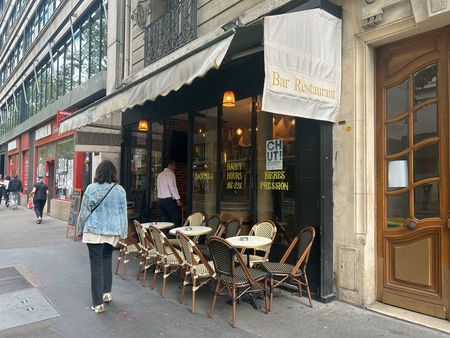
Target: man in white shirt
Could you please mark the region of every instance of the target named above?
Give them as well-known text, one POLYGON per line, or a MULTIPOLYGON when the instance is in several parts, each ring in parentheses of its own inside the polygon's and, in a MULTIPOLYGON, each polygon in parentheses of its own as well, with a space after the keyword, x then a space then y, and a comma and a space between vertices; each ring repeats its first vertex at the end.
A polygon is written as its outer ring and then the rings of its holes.
POLYGON ((176 168, 175 160, 169 160, 168 164, 164 171, 158 174, 157 181, 157 186, 158 202, 160 211, 160 215, 161 221, 168 221, 174 223, 177 228, 180 224, 180 220, 178 207, 182 205, 176 183, 176 178, 174 172, 176 168))

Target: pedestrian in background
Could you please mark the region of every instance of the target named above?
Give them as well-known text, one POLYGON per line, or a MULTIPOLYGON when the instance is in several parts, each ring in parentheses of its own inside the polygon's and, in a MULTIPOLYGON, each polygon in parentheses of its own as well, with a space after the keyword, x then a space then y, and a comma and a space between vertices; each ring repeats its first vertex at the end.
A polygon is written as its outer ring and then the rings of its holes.
POLYGON ((117 246, 119 239, 123 239, 127 238, 128 229, 127 208, 126 194, 123 188, 118 184, 117 171, 113 163, 107 160, 103 160, 99 165, 96 170, 94 182, 88 186, 83 196, 82 202, 78 219, 77 230, 78 235, 82 237, 82 242, 87 244, 89 253, 91 276, 91 286, 92 308, 97 314, 105 311, 104 303, 109 303, 112 299, 111 295, 112 281, 112 255, 113 247, 117 246))
POLYGON ((19 193, 23 191, 22 183, 20 179, 19 180, 18 175, 14 175, 14 177, 10 180, 8 188, 9 188, 9 201, 12 209, 16 211, 17 207, 19 199, 19 193))
POLYGON ((8 207, 9 207, 9 188, 10 176, 6 176, 3 182, 3 183, 5 187, 4 200, 5 198, 5 206, 8 207))
POLYGON ((6 188, 4 182, 3 176, 4 175, 0 174, 0 204, 1 206, 1 202, 4 196, 6 196, 6 188))
POLYGON ((46 204, 48 193, 48 188, 46 184, 44 182, 44 178, 40 175, 36 184, 34 184, 33 188, 29 196, 33 198, 34 209, 37 219, 38 224, 42 223, 43 212, 45 204, 46 204))
POLYGON ((161 221, 168 221, 174 223, 175 227, 178 227, 180 224, 180 219, 178 207, 182 207, 182 204, 179 193, 177 187, 175 174, 176 164, 174 160, 169 160, 167 167, 157 176, 157 190, 158 202, 160 211, 160 215, 161 221))

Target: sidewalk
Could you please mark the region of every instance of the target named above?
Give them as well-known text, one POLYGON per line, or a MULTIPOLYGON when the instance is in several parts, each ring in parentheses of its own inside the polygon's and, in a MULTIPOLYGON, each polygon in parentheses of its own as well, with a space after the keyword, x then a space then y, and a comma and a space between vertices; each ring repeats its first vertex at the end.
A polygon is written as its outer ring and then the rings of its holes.
POLYGON ((160 282, 154 291, 150 289, 149 283, 144 287, 136 279, 137 265, 130 261, 127 281, 114 275, 113 288, 113 302, 107 306, 105 314, 96 314, 90 310, 90 286, 88 256, 86 246, 65 238, 65 223, 48 217, 40 225, 36 224, 33 212, 22 207, 15 211, 0 205, 0 231, 2 238, 0 245, 0 267, 19 265, 30 271, 26 275, 62 316, 56 318, 0 331, 0 337, 158 337, 162 336, 169 337, 308 337, 447 337, 446 334, 387 317, 337 301, 327 304, 315 302, 315 307, 310 309, 305 298, 300 299, 284 292, 274 299, 273 313, 267 315, 242 302, 237 308, 237 329, 231 329, 231 308, 223 297, 218 299, 217 312, 214 319, 208 318, 207 314, 213 291, 206 289, 200 289, 196 307, 197 312, 194 316, 190 312, 190 289, 187 289, 184 304, 178 304, 179 282, 172 278, 168 284, 166 298, 162 299, 159 294, 160 282))

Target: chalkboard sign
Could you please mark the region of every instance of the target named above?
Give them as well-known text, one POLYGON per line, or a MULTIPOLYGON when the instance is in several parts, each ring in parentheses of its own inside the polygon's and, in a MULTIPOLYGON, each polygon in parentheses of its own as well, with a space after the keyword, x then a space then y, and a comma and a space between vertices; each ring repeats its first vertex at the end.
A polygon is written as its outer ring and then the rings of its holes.
POLYGON ((68 238, 68 234, 70 230, 73 230, 74 234, 73 233, 73 238, 75 241, 77 235, 76 233, 76 229, 79 211, 80 209, 82 197, 82 190, 80 189, 73 189, 73 191, 71 201, 70 212, 67 226, 66 227, 66 238, 68 238))

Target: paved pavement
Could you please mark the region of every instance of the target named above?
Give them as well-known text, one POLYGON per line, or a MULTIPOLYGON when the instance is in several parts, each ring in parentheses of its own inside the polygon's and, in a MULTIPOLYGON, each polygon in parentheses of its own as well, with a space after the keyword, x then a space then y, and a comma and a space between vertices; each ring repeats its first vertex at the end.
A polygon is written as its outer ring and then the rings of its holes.
POLYGON ((58 318, 0 331, 0 337, 189 337, 378 337, 448 337, 445 334, 412 324, 390 318, 337 301, 327 304, 315 303, 314 309, 310 309, 305 298, 300 299, 285 292, 279 293, 275 299, 273 312, 267 315, 245 303, 239 304, 237 308, 238 328, 234 329, 230 326, 231 308, 224 299, 218 299, 217 312, 214 319, 208 318, 207 312, 212 296, 211 289, 200 289, 196 314, 190 314, 190 290, 187 290, 184 304, 178 304, 179 280, 172 279, 167 288, 166 299, 159 296, 159 284, 155 290, 151 290, 148 283, 144 288, 136 278, 136 262, 129 263, 129 274, 126 280, 115 275, 113 283, 113 302, 107 306, 107 311, 102 314, 96 314, 90 310, 90 286, 88 257, 85 245, 65 238, 65 223, 48 217, 39 225, 35 223, 34 214, 29 210, 21 208, 15 211, 0 205, 0 267, 15 265, 20 267, 24 273, 61 314, 58 318))

